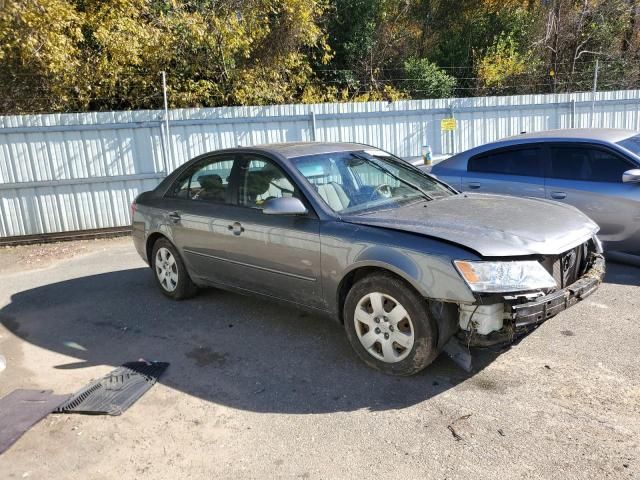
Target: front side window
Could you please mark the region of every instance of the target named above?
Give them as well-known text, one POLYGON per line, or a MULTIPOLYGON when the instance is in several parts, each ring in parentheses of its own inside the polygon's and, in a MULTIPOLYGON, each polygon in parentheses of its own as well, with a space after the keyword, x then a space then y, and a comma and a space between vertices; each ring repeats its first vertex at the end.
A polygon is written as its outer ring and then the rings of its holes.
POLYGON ((501 174, 507 175, 543 177, 544 173, 543 163, 542 150, 538 148, 528 148, 524 149, 520 148, 482 154, 471 158, 468 164, 468 171, 472 172, 501 174))
POLYGON ((290 197, 300 198, 294 186, 281 168, 271 161, 263 158, 249 158, 244 159, 240 167, 239 201, 240 205, 246 206, 252 208, 262 209, 265 202, 273 198, 290 197))
POLYGON ((336 212, 349 213, 372 209, 393 207, 418 199, 431 200, 455 194, 450 188, 385 152, 378 150, 350 151, 299 157, 291 160, 295 166, 329 207, 336 212))
POLYGON ((626 161, 613 153, 601 149, 579 146, 559 146, 550 148, 551 158, 551 167, 548 176, 552 178, 585 181, 600 182, 621 183, 623 173, 633 167, 626 161))
POLYGON ((218 158, 198 165, 177 182, 174 188, 171 196, 179 198, 197 201, 202 201, 214 203, 231 203, 229 185, 232 170, 234 163, 234 158, 218 158))

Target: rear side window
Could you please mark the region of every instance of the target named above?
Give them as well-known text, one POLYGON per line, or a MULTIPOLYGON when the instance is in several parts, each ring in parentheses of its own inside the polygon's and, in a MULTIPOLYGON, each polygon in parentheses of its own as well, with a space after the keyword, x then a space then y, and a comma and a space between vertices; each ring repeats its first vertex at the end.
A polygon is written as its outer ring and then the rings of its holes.
POLYGON ((631 164, 616 154, 598 148, 577 146, 559 146, 550 148, 551 166, 548 176, 552 178, 598 182, 622 183, 622 173, 632 168, 631 164))
POLYGON ((468 171, 473 172, 521 176, 527 176, 542 177, 544 174, 544 170, 542 154, 542 149, 538 148, 523 148, 521 149, 512 149, 486 153, 471 158, 468 163, 468 171))
POLYGON ((169 196, 184 199, 214 203, 230 203, 230 196, 229 183, 234 163, 233 157, 229 158, 220 157, 200 163, 175 183, 169 196))

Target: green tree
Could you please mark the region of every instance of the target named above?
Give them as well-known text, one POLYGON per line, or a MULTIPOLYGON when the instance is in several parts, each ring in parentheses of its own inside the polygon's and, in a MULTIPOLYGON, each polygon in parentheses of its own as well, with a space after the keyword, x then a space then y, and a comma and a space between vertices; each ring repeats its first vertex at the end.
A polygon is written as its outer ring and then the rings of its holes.
POLYGON ((77 45, 83 36, 80 27, 83 16, 66 0, 18 0, 7 2, 0 10, 0 87, 0 111, 18 113, 32 111, 42 111, 49 108, 51 97, 58 96, 64 102, 67 85, 73 85, 76 80, 74 72, 80 64, 77 45))
POLYGON ((502 94, 517 92, 520 87, 520 83, 525 75, 533 64, 530 61, 527 56, 519 52, 515 42, 511 37, 503 36, 498 39, 496 43, 488 49, 486 53, 477 64, 478 86, 482 93, 491 93, 496 92, 502 94))
POLYGON ((599 88, 636 88, 640 82, 640 45, 638 0, 460 0, 454 3, 444 0, 6 0, 0 12, 0 113, 47 112, 153 108, 161 107, 160 71, 167 71, 169 78, 169 99, 172 107, 185 107, 304 102, 386 100, 457 95, 498 94, 584 90, 591 89, 595 59, 601 64, 599 88))
POLYGON ((417 30, 413 28, 412 11, 416 0, 335 0, 331 18, 328 24, 328 42, 335 54, 328 67, 328 72, 321 78, 354 93, 352 99, 386 98, 391 99, 402 96, 399 90, 402 86, 393 80, 402 75, 404 59, 411 50, 417 30))
POLYGON ((213 106, 235 104, 259 104, 293 102, 303 97, 307 89, 321 90, 310 64, 326 62, 331 54, 320 21, 327 5, 322 0, 253 0, 238 2, 167 0, 16 0, 0 13, 0 70, 4 83, 15 87, 0 92, 0 100, 4 112, 96 110, 137 108, 158 108, 161 104, 160 71, 165 70, 169 73, 170 102, 172 106, 213 106))
POLYGON ((445 98, 453 96, 454 91, 456 84, 456 79, 425 58, 410 57, 404 64, 404 70, 407 78, 404 87, 414 98, 445 98))
POLYGON ((603 68, 600 73, 600 87, 619 88, 630 84, 637 84, 637 71, 638 49, 630 50, 633 40, 633 24, 638 13, 634 3, 624 0, 594 0, 590 1, 560 0, 552 0, 539 8, 536 17, 536 30, 532 33, 531 42, 535 49, 535 54, 540 63, 538 82, 547 84, 550 91, 589 90, 592 86, 595 59, 599 59, 603 68))

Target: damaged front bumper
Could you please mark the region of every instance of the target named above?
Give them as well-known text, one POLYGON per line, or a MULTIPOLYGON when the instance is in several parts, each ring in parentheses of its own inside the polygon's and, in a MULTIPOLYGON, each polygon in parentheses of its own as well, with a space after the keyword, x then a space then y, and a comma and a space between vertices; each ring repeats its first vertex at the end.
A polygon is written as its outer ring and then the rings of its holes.
POLYGON ((551 317, 572 306, 595 291, 604 278, 605 270, 605 262, 604 257, 600 254, 591 254, 594 256, 591 266, 587 272, 574 283, 563 289, 541 297, 529 302, 520 304, 506 304, 510 312, 511 318, 516 329, 534 324, 537 324, 551 317))
POLYGON ((504 305, 503 328, 485 335, 478 334, 474 329, 468 330, 461 330, 449 340, 443 349, 457 364, 467 371, 471 370, 471 355, 468 347, 486 347, 507 345, 530 332, 545 321, 579 302, 594 292, 603 280, 605 273, 605 262, 603 254, 593 252, 591 257, 588 270, 577 280, 569 286, 546 295, 539 296, 531 300, 527 300, 527 296, 505 296, 499 299, 504 305))

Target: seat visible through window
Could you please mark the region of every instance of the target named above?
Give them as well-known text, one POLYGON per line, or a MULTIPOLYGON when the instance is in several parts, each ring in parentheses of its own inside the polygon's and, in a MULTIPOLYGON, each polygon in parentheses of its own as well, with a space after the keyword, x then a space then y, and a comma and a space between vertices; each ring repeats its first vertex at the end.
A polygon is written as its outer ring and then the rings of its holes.
POLYGON ((274 198, 297 196, 295 192, 295 188, 280 168, 276 165, 268 161, 260 159, 249 160, 242 169, 243 173, 240 186, 240 194, 241 204, 247 206, 254 208, 262 208, 263 204, 268 200, 274 198))
POLYGON ((176 183, 173 188, 171 195, 178 198, 216 203, 226 203, 230 201, 228 197, 229 191, 229 182, 235 159, 226 157, 215 157, 211 159, 205 160, 196 165, 180 179, 176 183))
POLYGON ((336 211, 341 211, 349 207, 350 201, 342 186, 335 182, 330 182, 325 184, 320 184, 316 186, 318 193, 322 198, 330 207, 332 209, 336 211))
POLYGON ((196 195, 198 199, 214 201, 215 202, 225 202, 225 187, 220 176, 216 174, 211 174, 207 175, 201 175, 197 179, 202 189, 196 195))

